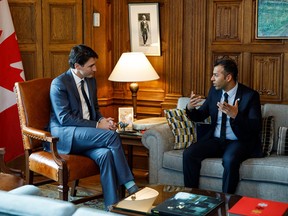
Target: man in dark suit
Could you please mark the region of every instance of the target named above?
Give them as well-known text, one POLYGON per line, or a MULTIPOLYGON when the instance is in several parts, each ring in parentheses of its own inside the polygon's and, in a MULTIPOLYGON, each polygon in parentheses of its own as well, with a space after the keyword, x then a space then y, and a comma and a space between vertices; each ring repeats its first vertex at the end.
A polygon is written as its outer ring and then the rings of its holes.
POLYGON ((250 157, 261 157, 262 153, 260 140, 261 122, 261 107, 259 93, 237 82, 238 71, 236 63, 231 59, 224 58, 217 61, 214 65, 213 74, 211 78, 213 85, 210 90, 208 96, 203 105, 200 105, 203 99, 192 91, 190 101, 187 105, 186 110, 189 119, 196 122, 200 122, 210 116, 211 118, 211 124, 209 129, 204 136, 198 138, 197 142, 184 150, 183 159, 184 185, 187 187, 192 187, 197 188, 199 185, 199 180, 201 165, 201 161, 207 158, 218 157, 222 157, 222 164, 224 168, 222 187, 222 191, 226 193, 235 193, 239 179, 239 170, 241 162, 250 157), (227 93, 226 100, 224 102, 224 97, 227 93))
POLYGON ((78 45, 73 47, 70 53, 69 60, 70 69, 54 79, 51 84, 50 97, 52 106, 50 122, 50 129, 53 136, 59 137, 59 141, 56 146, 61 154, 76 154, 85 155, 91 158, 99 165, 105 205, 108 211, 109 206, 119 201, 117 190, 119 185, 124 185, 130 194, 134 193, 138 190, 122 149, 121 140, 116 131, 116 125, 111 117, 107 118, 103 117, 99 110, 97 95, 97 87, 94 75, 96 71, 96 60, 98 56, 95 51, 84 45, 78 45))

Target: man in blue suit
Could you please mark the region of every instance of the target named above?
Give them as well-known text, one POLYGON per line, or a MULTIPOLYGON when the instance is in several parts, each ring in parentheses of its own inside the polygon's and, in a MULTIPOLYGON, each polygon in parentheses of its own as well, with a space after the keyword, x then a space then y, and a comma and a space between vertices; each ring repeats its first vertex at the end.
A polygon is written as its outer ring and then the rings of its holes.
POLYGON ((203 99, 192 91, 190 101, 187 105, 186 110, 189 119, 196 122, 200 122, 210 116, 211 118, 211 123, 210 127, 202 137, 198 137, 197 142, 184 150, 183 157, 183 161, 184 183, 186 187, 191 187, 198 188, 201 165, 201 161, 207 158, 218 157, 222 157, 222 164, 224 168, 222 187, 222 191, 226 193, 235 193, 239 180, 239 170, 241 162, 250 157, 262 157, 260 137, 261 125, 261 111, 260 98, 259 93, 237 82, 238 71, 236 63, 231 59, 224 58, 217 61, 214 65, 213 74, 211 78, 213 85, 210 90, 208 96, 203 105, 200 105, 203 99), (224 95, 226 95, 226 102, 224 102, 224 95))
POLYGON ((134 193, 138 190, 124 154, 120 138, 116 131, 116 125, 111 117, 107 118, 103 117, 99 110, 97 95, 97 87, 94 75, 96 71, 96 60, 99 56, 91 48, 84 45, 77 45, 70 50, 69 61, 70 69, 54 79, 51 84, 50 97, 52 105, 50 123, 50 129, 53 136, 59 137, 59 141, 56 146, 61 154, 75 154, 84 155, 94 160, 100 166, 100 173, 105 205, 108 211, 110 205, 114 204, 120 200, 117 191, 119 185, 124 185, 130 194, 134 193))

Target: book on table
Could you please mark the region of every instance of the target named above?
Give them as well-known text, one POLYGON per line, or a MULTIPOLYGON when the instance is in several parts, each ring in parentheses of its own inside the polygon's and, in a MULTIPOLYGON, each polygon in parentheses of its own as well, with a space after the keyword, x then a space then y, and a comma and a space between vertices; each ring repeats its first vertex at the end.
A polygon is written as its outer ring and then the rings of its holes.
POLYGON ((178 192, 177 194, 158 205, 154 208, 151 209, 151 212, 155 215, 168 215, 183 216, 188 215, 199 216, 203 216, 207 215, 213 211, 215 210, 224 202, 219 198, 196 194, 184 192, 178 192))
POLYGON ((229 216, 281 216, 288 215, 288 203, 272 201, 271 200, 267 200, 256 198, 247 197, 243 197, 227 212, 229 212, 229 216))

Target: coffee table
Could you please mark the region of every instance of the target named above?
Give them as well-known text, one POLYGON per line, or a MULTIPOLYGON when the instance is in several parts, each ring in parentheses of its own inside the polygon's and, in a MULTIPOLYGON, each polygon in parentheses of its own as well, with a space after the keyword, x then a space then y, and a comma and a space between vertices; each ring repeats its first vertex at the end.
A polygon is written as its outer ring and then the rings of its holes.
MULTIPOLYGON (((159 194, 153 205, 155 206, 161 203, 167 199, 175 195, 176 193, 181 192, 187 192, 202 195, 214 197, 219 197, 224 201, 223 205, 219 206, 219 208, 209 214, 209 216, 217 216, 228 215, 228 209, 230 209, 235 203, 239 201, 242 196, 236 195, 227 194, 219 192, 212 191, 199 189, 180 187, 178 186, 160 185, 148 185, 147 187, 153 188, 159 192, 159 194)), ((139 216, 142 215, 150 215, 150 213, 145 213, 132 211, 121 209, 120 209, 113 207, 111 211, 114 212, 125 215, 139 216)))

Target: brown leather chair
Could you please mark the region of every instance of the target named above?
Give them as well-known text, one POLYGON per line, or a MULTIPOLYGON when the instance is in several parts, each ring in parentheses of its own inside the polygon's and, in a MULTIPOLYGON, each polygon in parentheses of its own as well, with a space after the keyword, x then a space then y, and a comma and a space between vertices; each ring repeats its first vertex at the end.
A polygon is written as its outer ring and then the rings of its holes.
POLYGON ((11 168, 7 166, 4 160, 5 150, 5 148, 0 148, 0 190, 9 191, 16 188, 21 186, 24 184, 23 173, 21 170, 11 168))
MULTIPOLYGON (((69 189, 68 182, 72 182, 71 196, 76 196, 76 191, 75 187, 78 185, 79 179, 99 174, 99 167, 93 160, 87 157, 78 155, 59 155, 56 147, 58 139, 45 130, 49 123, 51 106, 50 99, 50 87, 52 80, 51 78, 42 78, 23 82, 17 82, 15 85, 15 90, 17 98, 17 103, 19 115, 25 153, 26 177, 26 184, 33 184, 33 176, 34 172, 42 175, 50 179, 59 183, 58 189, 60 199, 64 200, 68 200, 68 195, 69 189), (42 145, 44 141, 50 143, 51 152, 44 151, 42 145)), ((99 197, 99 195, 80 200, 75 200, 74 203, 78 203, 99 197)))

